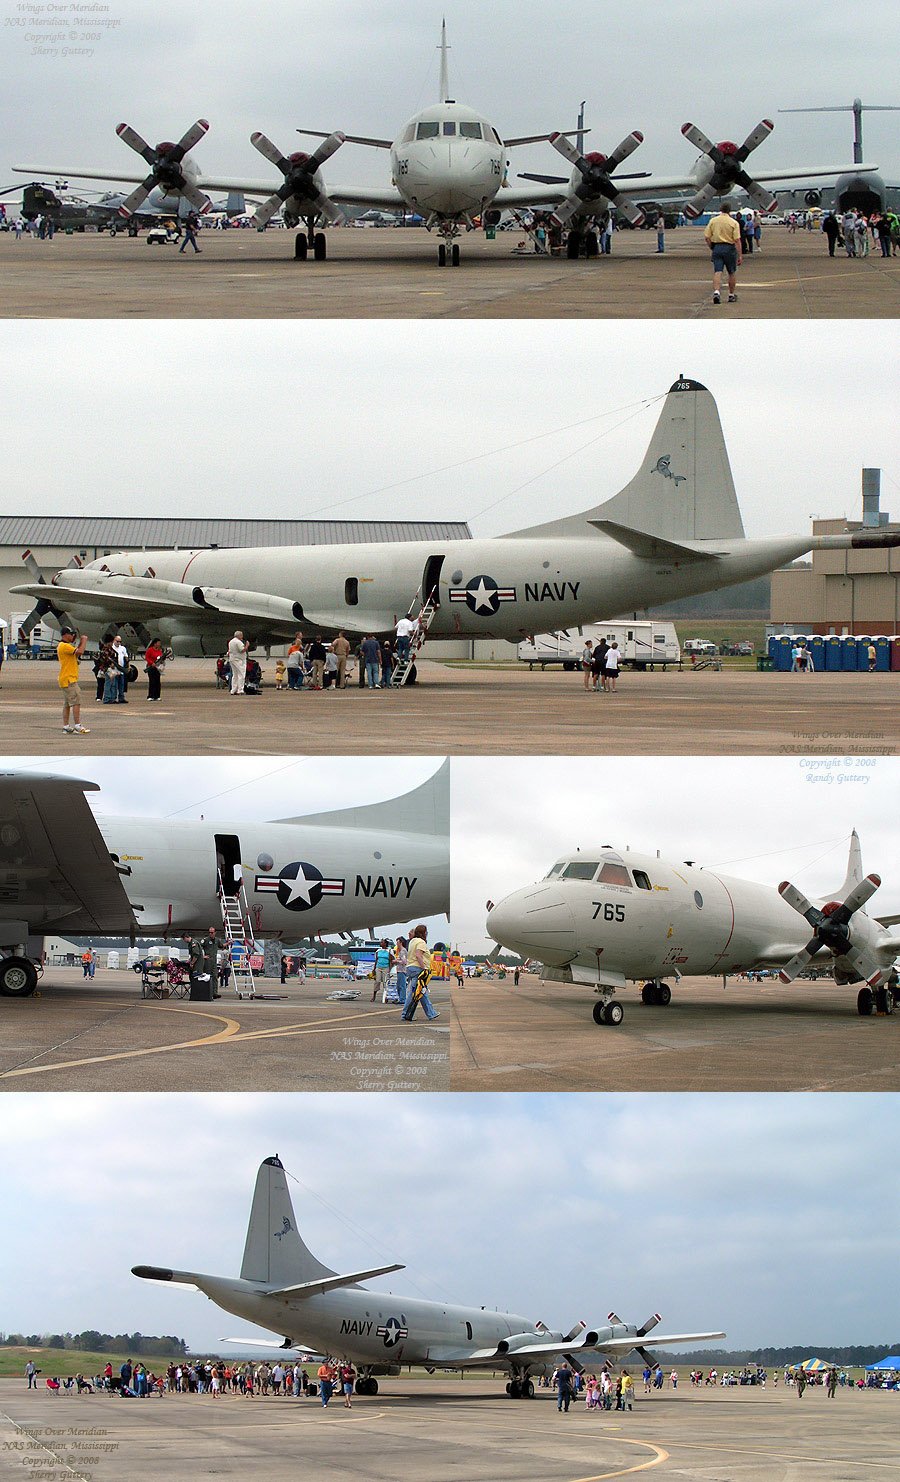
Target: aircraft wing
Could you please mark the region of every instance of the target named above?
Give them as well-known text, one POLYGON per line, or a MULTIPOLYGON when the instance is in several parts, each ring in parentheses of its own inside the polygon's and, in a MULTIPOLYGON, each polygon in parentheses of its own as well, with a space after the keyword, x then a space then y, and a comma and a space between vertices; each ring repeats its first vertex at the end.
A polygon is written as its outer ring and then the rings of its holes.
POLYGON ((84 793, 99 790, 97 783, 46 774, 7 773, 0 776, 0 920, 26 920, 32 932, 89 935, 130 933, 137 925, 130 902, 84 793))
MULTIPOLYGON (((339 203, 380 208, 405 210, 409 209, 399 192, 393 187, 336 187, 328 190, 329 198, 339 203)), ((241 192, 250 197, 270 197, 281 182, 273 176, 268 179, 207 176, 199 172, 196 183, 203 192, 241 192)), ((93 169, 55 169, 24 166, 11 168, 17 173, 29 174, 36 178, 44 177, 82 179, 125 184, 140 184, 147 174, 121 171, 112 172, 93 169)))
POLYGON ((549 1342, 537 1341, 503 1351, 496 1346, 467 1352, 459 1348, 443 1350, 433 1348, 429 1350, 429 1361, 443 1364, 479 1367, 494 1367, 503 1362, 525 1359, 531 1362, 555 1361, 563 1357, 610 1353, 626 1354, 635 1348, 720 1339, 726 1336, 723 1332, 655 1336, 651 1338, 634 1334, 620 1338, 598 1340, 597 1333, 586 1332, 575 1340, 555 1339, 549 1342))

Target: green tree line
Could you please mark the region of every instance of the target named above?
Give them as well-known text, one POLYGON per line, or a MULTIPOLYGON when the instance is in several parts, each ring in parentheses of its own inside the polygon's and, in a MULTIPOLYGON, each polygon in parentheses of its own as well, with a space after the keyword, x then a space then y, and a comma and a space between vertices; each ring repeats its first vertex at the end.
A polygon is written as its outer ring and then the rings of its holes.
POLYGON ((6 1347, 23 1347, 83 1351, 95 1353, 106 1352, 132 1356, 185 1355, 189 1352, 184 1339, 173 1335, 151 1336, 138 1333, 113 1335, 95 1330, 86 1330, 79 1333, 50 1333, 26 1335, 15 1333, 0 1336, 0 1341, 6 1347))

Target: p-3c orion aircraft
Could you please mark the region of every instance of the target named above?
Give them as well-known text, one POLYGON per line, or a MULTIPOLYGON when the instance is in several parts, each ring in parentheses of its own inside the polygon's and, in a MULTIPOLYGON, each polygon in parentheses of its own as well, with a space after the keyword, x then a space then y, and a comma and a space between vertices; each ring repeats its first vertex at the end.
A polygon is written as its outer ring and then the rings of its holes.
POLYGON ((378 1394, 377 1375, 399 1375, 402 1365, 422 1365, 429 1370, 506 1369, 510 1375, 507 1392, 512 1398, 534 1398, 533 1376, 551 1372, 564 1357, 579 1371, 624 1358, 633 1350, 652 1365, 648 1347, 723 1338, 723 1332, 647 1336, 660 1320, 656 1313, 639 1327, 622 1323, 614 1313, 594 1330, 579 1322, 567 1335, 511 1313, 377 1293, 363 1288, 360 1283, 404 1268, 399 1263, 340 1275, 316 1260, 298 1232, 283 1165, 277 1156, 265 1159, 258 1171, 240 1278, 227 1278, 140 1264, 131 1269, 140 1278, 195 1286, 222 1309, 284 1337, 283 1347, 310 1349, 351 1361, 358 1367, 357 1393, 378 1394))
POLYGON ((900 949, 899 916, 873 920, 861 908, 882 882, 876 874, 863 876, 859 840, 852 834, 846 877, 835 898, 813 904, 789 882, 771 887, 720 875, 717 871, 605 846, 559 858, 542 881, 488 905, 486 932, 501 945, 545 964, 545 978, 594 986, 600 996, 592 1011, 596 1024, 620 1025, 624 1010, 615 993, 629 981, 642 982, 642 999, 647 1004, 668 1005, 673 994, 665 978, 732 974, 758 970, 775 970, 789 984, 811 964, 831 966, 837 984, 862 983, 856 1000, 859 1014, 890 1013, 899 997, 896 964, 900 949))
MULTIPOLYGON (((133 183, 135 188, 119 209, 125 218, 156 188, 176 203, 183 198, 199 211, 209 210, 208 190, 238 192, 264 200, 256 212, 256 223, 263 228, 280 207, 288 227, 306 223, 295 239, 295 257, 325 260, 327 248, 325 232, 315 230, 318 222, 342 223, 342 205, 413 211, 440 237, 438 263, 460 264, 459 232, 474 228, 476 216, 496 224, 503 209, 540 206, 555 210, 559 222, 590 219, 613 204, 635 226, 645 218, 629 195, 663 194, 686 189, 695 193, 684 209, 696 216, 708 200, 740 185, 763 211, 773 211, 778 202, 759 182, 839 174, 847 165, 769 171, 753 181, 742 168, 747 157, 772 131, 773 123, 764 119, 739 147, 729 142, 714 144, 690 122, 681 131, 702 153, 691 171, 674 177, 615 177, 614 171, 642 143, 643 135, 633 130, 609 156, 594 152, 584 156, 560 131, 503 140, 485 116, 451 99, 448 79, 446 25, 442 26, 439 102, 411 118, 394 140, 298 129, 323 141, 313 153, 294 152, 287 156, 261 132, 253 132, 249 142, 282 175, 282 182, 229 177, 204 177, 189 153, 210 129, 207 120, 199 119, 176 144, 167 140, 153 148, 130 126, 122 122, 115 132, 145 161, 148 168, 131 173, 85 168, 12 167, 20 173, 133 183), (389 151, 392 177, 391 187, 325 187, 320 168, 347 141, 389 151), (507 178, 507 149, 549 139, 573 167, 570 183, 510 187, 507 178)), ((859 174, 877 167, 862 165, 859 174)))
POLYGON ((11 588, 37 600, 25 628, 46 616, 58 625, 63 618, 95 635, 130 625, 142 641, 159 632, 177 654, 220 653, 237 626, 258 642, 282 641, 301 623, 362 634, 391 632, 402 615, 418 613, 419 634, 520 639, 537 633, 583 626, 647 606, 743 582, 789 562, 810 550, 900 545, 900 534, 875 530, 831 535, 746 539, 717 410, 710 392, 696 381, 681 378, 670 388, 640 470, 618 495, 591 509, 497 538, 330 546, 133 552, 104 556, 78 569, 64 568, 48 584, 42 579, 11 588))
POLYGON ((445 762, 429 781, 401 797, 384 802, 270 822, 222 823, 151 818, 95 817, 83 794, 99 790, 96 783, 34 773, 0 774, 0 994, 24 997, 35 990, 42 937, 47 934, 83 935, 178 936, 223 923, 223 909, 236 901, 245 938, 300 938, 355 931, 449 912, 449 764, 445 762))

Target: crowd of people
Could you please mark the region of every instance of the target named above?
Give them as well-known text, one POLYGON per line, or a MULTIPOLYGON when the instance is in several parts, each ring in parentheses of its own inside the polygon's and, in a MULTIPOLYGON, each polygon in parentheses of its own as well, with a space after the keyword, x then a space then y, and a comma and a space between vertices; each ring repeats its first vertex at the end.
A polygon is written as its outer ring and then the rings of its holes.
POLYGON ((601 638, 595 645, 591 639, 586 640, 581 656, 581 664, 584 680, 585 693, 615 693, 620 666, 620 651, 615 637, 609 644, 605 638, 601 638))
POLYGON ((878 247, 883 258, 900 255, 900 219, 894 211, 872 212, 868 216, 852 207, 840 214, 830 211, 822 218, 821 229, 828 242, 829 254, 834 258, 837 246, 843 247, 847 257, 856 258, 865 258, 878 247))

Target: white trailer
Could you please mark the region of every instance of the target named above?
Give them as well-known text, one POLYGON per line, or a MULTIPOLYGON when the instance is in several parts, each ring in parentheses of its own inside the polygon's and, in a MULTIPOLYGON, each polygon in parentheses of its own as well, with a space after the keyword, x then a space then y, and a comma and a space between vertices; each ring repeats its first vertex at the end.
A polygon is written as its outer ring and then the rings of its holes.
POLYGON ((520 642, 517 649, 517 660, 528 663, 530 669, 538 664, 542 669, 551 664, 561 664, 566 671, 580 668, 581 654, 588 638, 596 645, 604 637, 609 644, 615 639, 621 655, 620 663, 636 669, 663 668, 680 662, 681 650, 674 623, 648 619, 626 621, 611 621, 585 626, 582 630, 572 629, 537 635, 533 639, 520 642))

